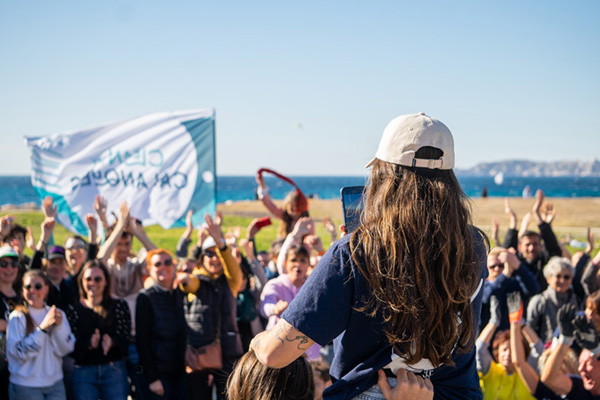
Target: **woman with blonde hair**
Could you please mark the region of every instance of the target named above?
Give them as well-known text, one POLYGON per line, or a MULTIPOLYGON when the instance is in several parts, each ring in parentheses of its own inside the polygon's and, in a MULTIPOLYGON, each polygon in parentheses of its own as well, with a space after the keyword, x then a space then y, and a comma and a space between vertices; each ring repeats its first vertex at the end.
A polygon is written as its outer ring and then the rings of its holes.
POLYGON ((314 343, 325 345, 333 339, 335 355, 331 367, 332 385, 324 392, 323 399, 384 398, 377 371, 383 368, 392 387, 396 384, 396 372, 402 368, 415 373, 416 380, 430 380, 437 398, 470 399, 481 396, 475 363, 474 344, 481 303, 481 287, 487 274, 485 266, 486 248, 484 236, 472 226, 467 200, 452 170, 454 166, 453 135, 443 123, 422 113, 397 117, 386 128, 374 160, 368 164, 372 169, 360 226, 356 230, 333 244, 274 328, 256 336, 251 346, 264 364, 277 368, 287 365, 314 343))

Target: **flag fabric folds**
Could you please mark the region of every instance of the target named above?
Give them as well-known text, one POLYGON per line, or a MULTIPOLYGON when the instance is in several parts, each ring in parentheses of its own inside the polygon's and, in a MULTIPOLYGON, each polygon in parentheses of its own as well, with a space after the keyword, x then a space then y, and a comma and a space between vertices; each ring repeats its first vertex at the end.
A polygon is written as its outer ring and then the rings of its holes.
POLYGON ((111 211, 117 215, 121 202, 128 201, 131 216, 142 220, 144 225, 160 224, 164 229, 184 225, 187 210, 192 209, 194 213, 192 220, 197 226, 205 212, 214 213, 216 205, 215 112, 213 108, 182 111, 155 113, 87 129, 41 137, 27 137, 26 142, 31 149, 32 183, 40 199, 50 195, 58 207, 57 220, 71 231, 86 234, 85 214, 93 212, 94 197, 99 194, 108 200, 108 221, 114 220, 111 211))

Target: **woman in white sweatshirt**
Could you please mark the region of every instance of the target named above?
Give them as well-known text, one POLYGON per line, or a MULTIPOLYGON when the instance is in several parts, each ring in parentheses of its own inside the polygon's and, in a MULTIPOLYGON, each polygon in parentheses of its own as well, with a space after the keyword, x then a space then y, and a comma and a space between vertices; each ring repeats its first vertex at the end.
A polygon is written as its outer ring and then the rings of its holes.
POLYGON ((25 300, 25 304, 16 308, 10 315, 7 332, 7 356, 9 364, 9 399, 39 398, 55 400, 66 398, 65 390, 63 382, 62 357, 73 351, 75 340, 63 311, 55 307, 49 307, 44 303, 49 290, 49 284, 46 276, 41 270, 30 270, 23 276, 23 296, 25 300))

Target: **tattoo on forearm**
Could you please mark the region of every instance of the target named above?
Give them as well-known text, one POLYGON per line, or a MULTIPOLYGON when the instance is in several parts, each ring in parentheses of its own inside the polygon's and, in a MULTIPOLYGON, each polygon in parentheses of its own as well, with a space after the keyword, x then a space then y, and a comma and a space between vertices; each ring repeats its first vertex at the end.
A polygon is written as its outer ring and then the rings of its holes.
POLYGON ((283 321, 283 322, 276 325, 273 330, 273 333, 276 339, 280 341, 282 345, 286 342, 297 342, 297 349, 305 351, 309 348, 305 346, 309 340, 307 336, 305 335, 290 334, 294 328, 287 322, 283 321))

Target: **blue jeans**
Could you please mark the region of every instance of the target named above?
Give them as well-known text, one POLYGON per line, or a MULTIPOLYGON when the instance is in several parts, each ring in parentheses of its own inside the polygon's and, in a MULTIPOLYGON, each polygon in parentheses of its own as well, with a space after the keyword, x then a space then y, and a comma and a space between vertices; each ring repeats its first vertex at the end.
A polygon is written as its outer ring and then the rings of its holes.
POLYGON ((60 380, 53 385, 46 387, 27 387, 15 384, 11 382, 9 384, 9 400, 66 400, 66 394, 63 380, 60 380))
POLYGON ((100 365, 86 366, 75 366, 72 376, 73 391, 75 395, 75 400, 95 400, 99 399, 106 400, 112 400, 127 399, 129 392, 129 388, 126 371, 125 360, 100 365))
MULTIPOLYGON (((385 399, 381 390, 377 384, 375 385, 353 398, 353 400, 383 400, 385 399)), ((387 377, 388 381, 391 387, 395 387, 397 383, 397 378, 387 377)))

